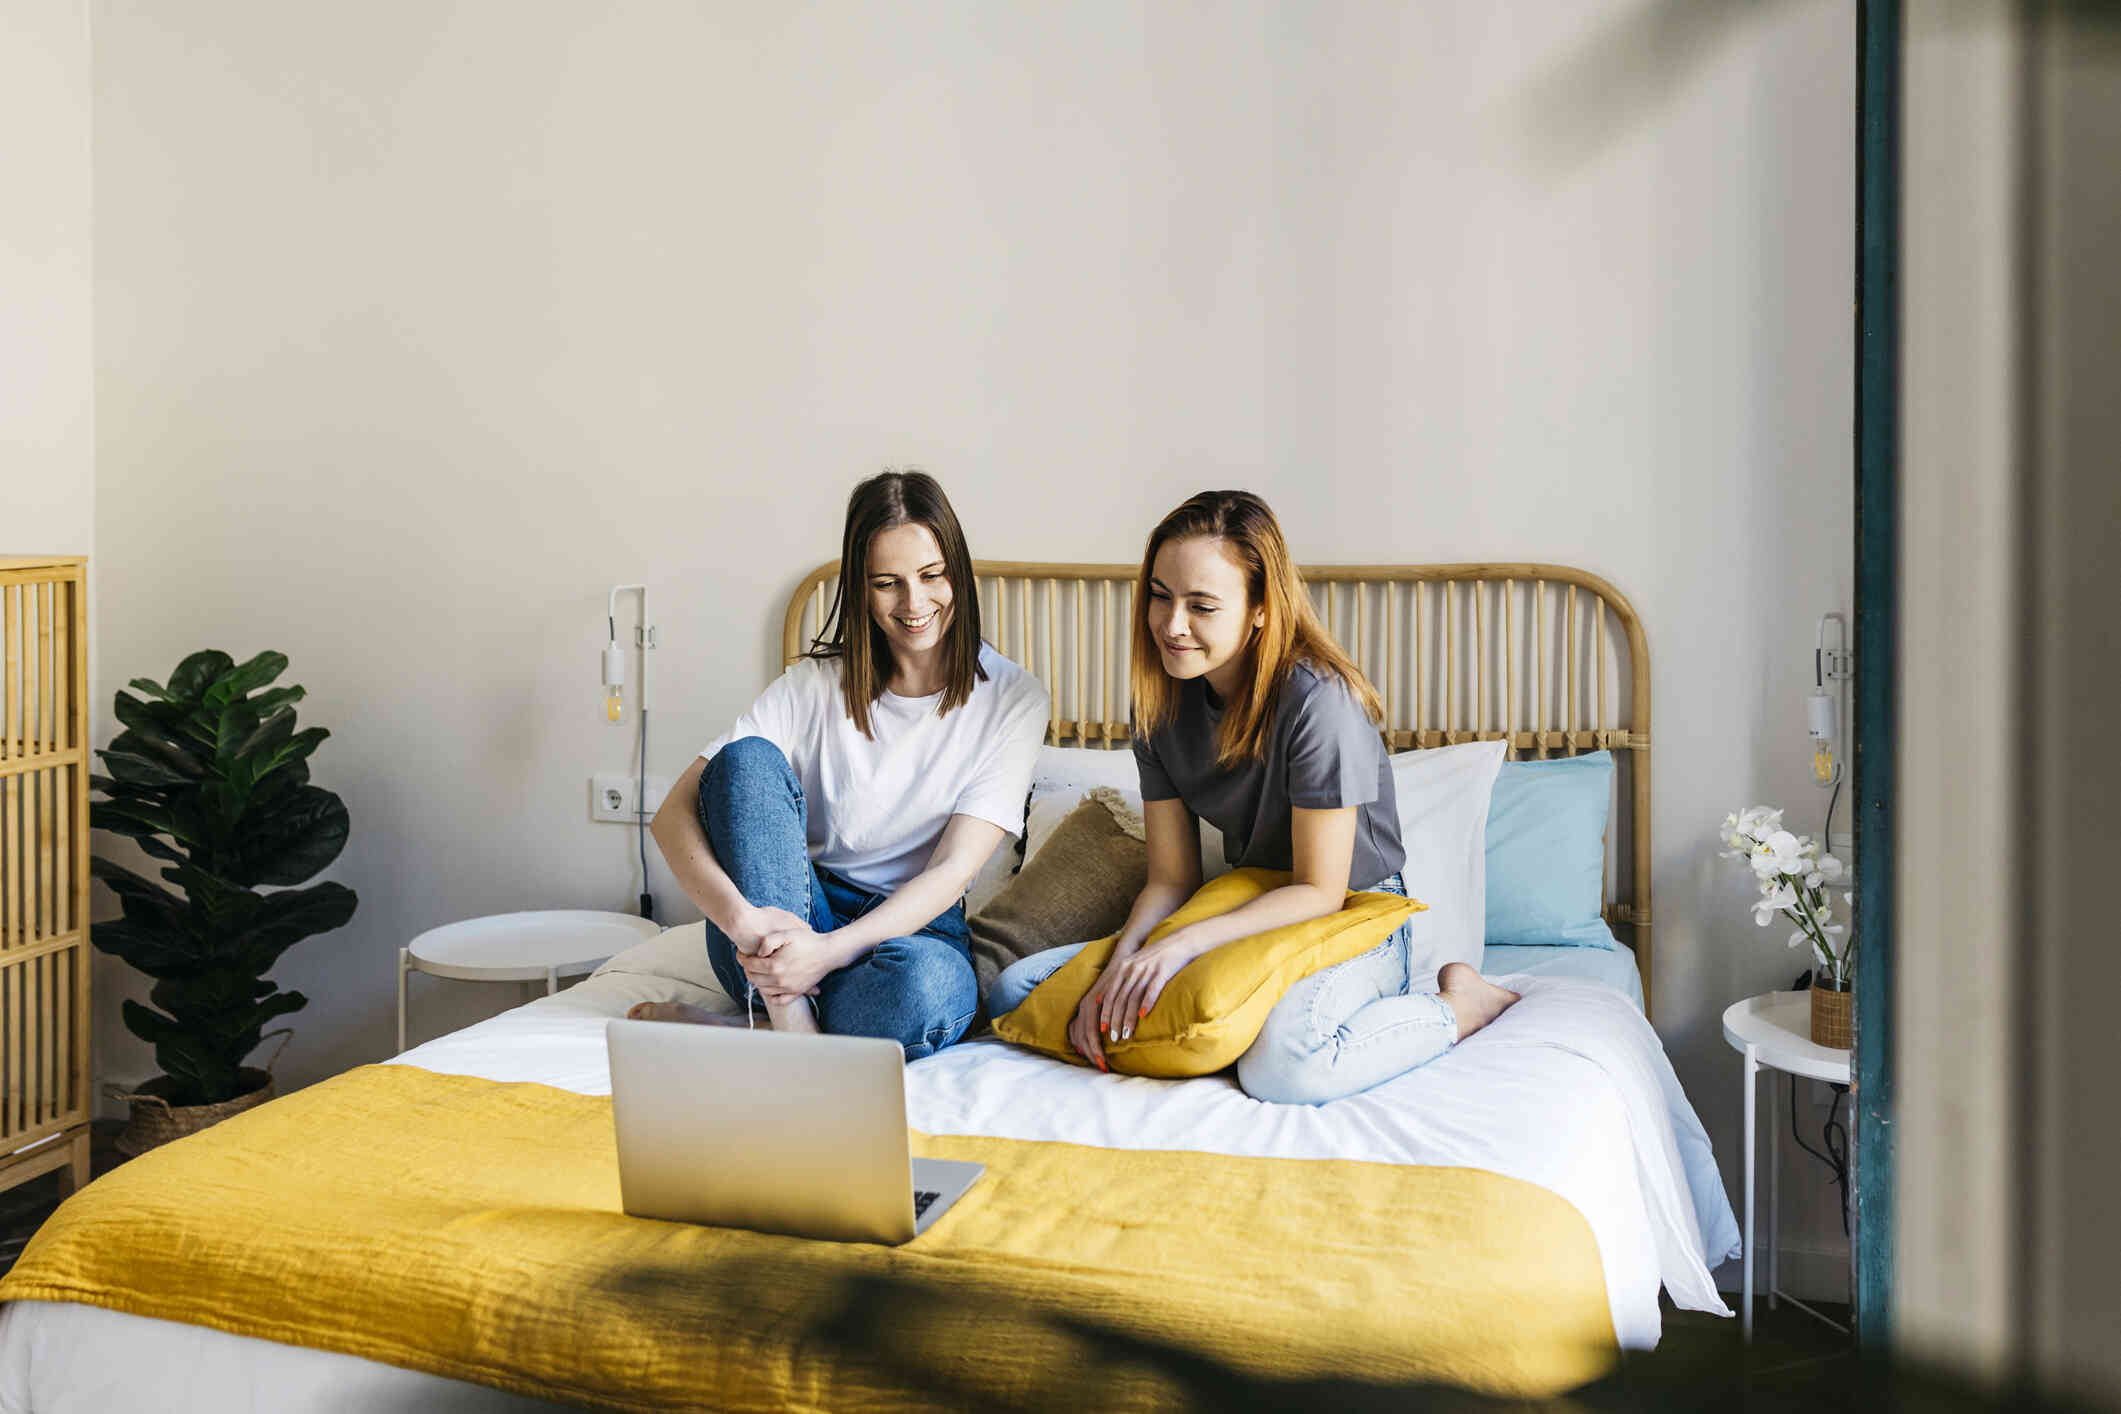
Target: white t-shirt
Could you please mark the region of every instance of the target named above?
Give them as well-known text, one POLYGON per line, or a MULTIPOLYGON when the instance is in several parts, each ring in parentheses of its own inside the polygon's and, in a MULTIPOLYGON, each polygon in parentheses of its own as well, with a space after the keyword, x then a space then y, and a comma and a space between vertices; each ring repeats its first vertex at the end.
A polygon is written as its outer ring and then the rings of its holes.
POLYGON ((754 736, 773 741, 793 766, 806 797, 808 846, 814 863, 865 889, 887 895, 923 871, 951 815, 964 814, 991 822, 1012 834, 1021 834, 1031 773, 1050 718, 1049 696, 1036 677, 983 642, 979 660, 986 673, 960 708, 938 717, 941 694, 913 699, 885 692, 870 708, 872 739, 863 736, 846 713, 838 659, 802 659, 767 688, 730 730, 700 753, 710 759, 729 741, 754 736))

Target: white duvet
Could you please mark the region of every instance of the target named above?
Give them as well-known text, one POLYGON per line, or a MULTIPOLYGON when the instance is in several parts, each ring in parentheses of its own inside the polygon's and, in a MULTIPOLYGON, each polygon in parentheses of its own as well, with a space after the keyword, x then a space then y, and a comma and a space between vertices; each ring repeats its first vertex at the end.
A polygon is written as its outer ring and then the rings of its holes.
MULTIPOLYGON (((1475 1167, 1534 1182, 1572 1203, 1588 1221, 1601 1255, 1615 1332, 1623 1348, 1650 1348, 1658 1342, 1660 1286, 1682 1308, 1728 1315, 1709 1268, 1738 1254, 1738 1229, 1703 1132, 1650 1026, 1627 997, 1593 982, 1521 975, 1508 981, 1524 998, 1491 1026, 1432 1063, 1365 1094, 1317 1108, 1262 1104, 1224 1078, 1166 1081, 1095 1073, 990 1041, 963 1044, 907 1067, 909 1122, 923 1132, 1253 1155, 1475 1167)), ((362 1360, 70 1304, 19 1302, 0 1309, 0 1414, 48 1414, 130 1407, 173 1410, 534 1409, 533 1401, 362 1360)), ((671 978, 608 970, 575 987, 412 1050, 393 1062, 503 1081, 532 1081, 591 1095, 610 1092, 603 1023, 638 1000, 675 998, 711 1004, 721 1000, 671 978)))

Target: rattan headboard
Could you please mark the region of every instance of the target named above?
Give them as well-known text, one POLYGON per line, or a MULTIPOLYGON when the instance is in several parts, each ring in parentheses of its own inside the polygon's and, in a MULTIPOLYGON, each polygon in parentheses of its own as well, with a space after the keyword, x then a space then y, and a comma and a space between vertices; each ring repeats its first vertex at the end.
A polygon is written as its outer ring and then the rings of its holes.
MULTIPOLYGON (((1514 759, 1536 759, 1610 748, 1616 759, 1616 796, 1607 836, 1607 919, 1633 948, 1647 1002, 1651 987, 1650 692, 1646 645, 1639 619, 1625 597, 1602 579, 1579 569, 1549 564, 1313 565, 1302 571, 1322 620, 1376 685, 1386 705, 1384 738, 1390 751, 1504 739, 1514 759)), ((1038 675, 1054 699, 1048 742, 1107 748, 1128 741, 1127 658, 1136 566, 976 561, 983 630, 989 643, 1038 675)), ((836 590, 837 562, 820 566, 803 580, 786 607, 783 658, 791 664, 818 631, 836 590)))

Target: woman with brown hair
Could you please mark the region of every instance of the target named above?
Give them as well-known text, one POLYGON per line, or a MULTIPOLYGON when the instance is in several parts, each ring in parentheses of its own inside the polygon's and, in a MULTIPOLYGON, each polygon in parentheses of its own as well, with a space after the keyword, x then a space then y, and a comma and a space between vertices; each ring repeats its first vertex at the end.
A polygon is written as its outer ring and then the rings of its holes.
MULTIPOLYGON (((959 1039, 975 1015, 978 997, 963 909, 964 889, 1006 834, 1020 833, 1031 772, 1049 717, 1049 697, 1036 679, 982 641, 972 561, 954 512, 938 484, 924 473, 890 471, 858 484, 847 506, 838 594, 808 654, 771 685, 677 782, 655 817, 652 831, 675 876, 705 916, 709 962, 731 996, 761 1006, 774 1029, 891 1037, 915 1060, 959 1039)), ((680 1003, 643 1003, 629 1014, 637 1018, 745 1025, 680 1003)))
MULTIPOLYGON (((1337 912, 1349 886, 1405 894, 1393 775, 1376 726, 1382 711, 1373 687, 1317 620, 1272 511, 1251 492, 1215 491, 1195 495, 1163 519, 1149 537, 1138 586, 1130 676, 1136 716, 1133 737, 1146 819, 1149 872, 1103 974, 1083 1000, 1069 1033, 1076 1050, 1103 1069, 1101 1037, 1127 1038, 1178 970, 1224 943, 1337 912), (1199 819, 1219 827, 1231 865, 1288 871, 1292 881, 1226 914, 1194 923, 1144 947, 1144 938, 1200 887, 1199 819)), ((1315 1104, 1359 1092, 1433 1059, 1518 999, 1462 963, 1447 964, 1437 976, 1438 993, 1415 989, 1408 968, 1409 921, 1374 950, 1306 977, 1284 995, 1237 1066, 1239 1083, 1255 1099, 1315 1104)), ((1026 958, 1003 973, 988 1000, 991 1013, 1007 1012, 1078 949, 1064 947, 1026 958)))

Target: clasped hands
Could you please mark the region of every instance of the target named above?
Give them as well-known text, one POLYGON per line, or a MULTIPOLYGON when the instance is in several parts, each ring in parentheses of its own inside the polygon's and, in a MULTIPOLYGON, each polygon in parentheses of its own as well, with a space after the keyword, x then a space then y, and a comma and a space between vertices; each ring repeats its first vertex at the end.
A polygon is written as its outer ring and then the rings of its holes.
POLYGON ((1156 942, 1115 953, 1098 980, 1087 993, 1069 1027, 1070 1045, 1100 1069, 1110 1073, 1102 1051, 1102 1041, 1130 1039, 1138 1022, 1148 1015, 1171 978, 1206 951, 1190 943, 1181 932, 1175 932, 1156 942))
POLYGON ((728 934, 737 951, 737 959, 752 984, 769 1006, 782 1006, 806 996, 817 996, 822 979, 844 963, 830 933, 819 933, 810 926, 809 920, 784 909, 765 907, 754 909, 728 934))

